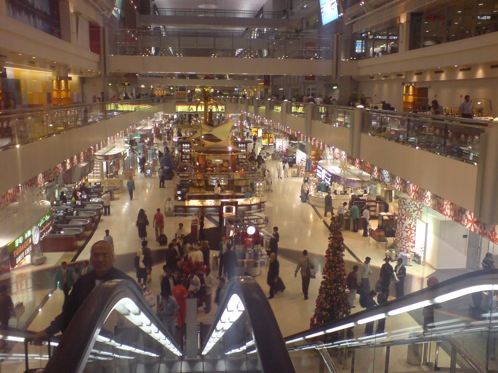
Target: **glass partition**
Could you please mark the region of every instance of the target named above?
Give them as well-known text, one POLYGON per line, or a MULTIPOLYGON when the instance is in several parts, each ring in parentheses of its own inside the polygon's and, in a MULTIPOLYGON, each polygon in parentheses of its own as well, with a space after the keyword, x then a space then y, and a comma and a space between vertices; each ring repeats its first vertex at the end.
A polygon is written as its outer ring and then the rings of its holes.
POLYGON ((183 354, 178 346, 175 336, 171 335, 158 317, 147 304, 141 292, 134 282, 125 280, 112 280, 104 283, 94 289, 77 311, 68 327, 63 334, 60 342, 45 368, 45 372, 78 371, 86 372, 99 371, 121 371, 128 370, 130 366, 136 371, 158 371, 163 366, 175 365, 183 354))
POLYGON ((280 32, 268 29, 264 30, 259 29, 245 32, 219 32, 214 33, 210 30, 197 30, 189 32, 172 32, 165 33, 161 30, 149 30, 124 29, 115 31, 110 35, 111 55, 118 55, 197 57, 264 58, 291 59, 332 59, 332 39, 324 36, 280 32))
POLYGON ((283 339, 268 301, 262 290, 252 277, 239 277, 231 280, 224 298, 221 302, 213 323, 200 350, 204 360, 213 362, 222 361, 226 366, 226 371, 234 371, 247 372, 252 371, 292 373, 295 371, 284 343, 283 339))
POLYGON ((410 146, 477 165, 479 157, 481 138, 488 124, 487 122, 475 120, 470 124, 459 119, 425 115, 417 115, 371 110, 367 112, 363 129, 365 133, 410 146))
POLYGON ((453 369, 464 372, 487 372, 496 370, 498 366, 496 359, 498 331, 498 311, 497 307, 498 283, 498 270, 491 270, 472 273, 457 277, 399 299, 360 312, 338 321, 287 338, 286 341, 293 360, 302 360, 305 356, 317 358, 310 350, 327 350, 337 366, 346 367, 352 372, 405 372, 422 365, 442 369, 453 369))
POLYGON ((317 117, 314 117, 314 119, 319 120, 324 123, 332 125, 336 127, 342 127, 351 128, 353 121, 354 113, 355 109, 347 107, 334 106, 328 105, 317 105, 317 117))
POLYGON ((153 105, 147 101, 141 100, 127 102, 123 101, 54 107, 39 109, 35 109, 28 111, 15 111, 15 113, 3 112, 0 115, 0 149, 28 143, 46 138, 71 129, 93 124, 109 118, 127 113, 150 108, 153 105))

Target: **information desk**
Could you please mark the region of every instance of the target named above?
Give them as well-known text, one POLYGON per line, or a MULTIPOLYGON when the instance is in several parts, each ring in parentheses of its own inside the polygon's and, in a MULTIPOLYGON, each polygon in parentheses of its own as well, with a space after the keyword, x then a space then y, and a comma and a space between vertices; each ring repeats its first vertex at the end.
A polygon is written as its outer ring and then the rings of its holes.
POLYGON ((41 245, 43 252, 69 252, 74 251, 78 249, 78 238, 80 238, 84 230, 80 228, 65 228, 62 232, 58 233, 50 233, 41 241, 41 245))
POLYGON ((190 199, 186 201, 174 201, 174 213, 184 215, 194 215, 201 211, 208 213, 219 213, 222 202, 237 202, 237 206, 238 211, 253 212, 264 210, 266 199, 263 197, 259 197, 243 198, 243 194, 220 194, 218 198, 209 198, 209 196, 214 197, 214 193, 205 193, 201 194, 196 194, 192 196, 204 197, 197 199, 190 199), (240 196, 239 198, 235 198, 235 196, 240 196))
MULTIPOLYGON (((325 197, 328 193, 314 191, 309 193, 308 198, 308 202, 313 206, 324 208, 325 206, 325 197)), ((350 194, 331 194, 332 200, 332 205, 335 211, 341 205, 345 202, 349 202, 350 198, 350 194)))
POLYGON ((192 200, 214 200, 239 199, 243 199, 244 197, 244 193, 239 193, 223 192, 219 194, 216 194, 212 192, 194 193, 190 193, 190 192, 186 194, 187 203, 188 202, 192 200))

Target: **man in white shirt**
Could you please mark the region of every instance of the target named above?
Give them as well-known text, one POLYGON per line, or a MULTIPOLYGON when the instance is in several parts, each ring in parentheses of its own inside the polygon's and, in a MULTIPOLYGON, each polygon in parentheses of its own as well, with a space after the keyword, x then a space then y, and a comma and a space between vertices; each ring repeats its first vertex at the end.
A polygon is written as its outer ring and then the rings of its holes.
POLYGON ((178 239, 179 239, 188 235, 187 231, 183 228, 183 223, 179 223, 179 227, 175 234, 175 238, 178 239))
POLYGON ((343 203, 339 205, 337 210, 338 214, 338 221, 341 228, 342 229, 344 222, 344 218, 346 206, 348 205, 348 202, 343 202, 343 203))
POLYGON ((109 192, 107 192, 107 191, 103 193, 101 197, 103 205, 104 214, 105 216, 110 215, 110 208, 111 200, 109 192))
POLYGON ((364 207, 366 208, 363 211, 362 216, 364 220, 363 223, 363 237, 368 237, 368 226, 370 218, 370 213, 368 207, 364 207))
POLYGON ((370 263, 371 259, 370 257, 366 257, 364 263, 364 265, 362 269, 361 278, 361 289, 362 287, 364 293, 367 294, 370 292, 370 277, 373 273, 372 269, 370 267, 370 263))
POLYGON ((463 118, 469 118, 469 119, 473 118, 473 106, 469 95, 464 96, 464 101, 460 104, 459 109, 460 116, 463 118))
POLYGON ((114 247, 113 237, 109 234, 109 230, 107 228, 105 231, 105 236, 104 234, 103 240, 109 243, 112 247, 113 249, 114 247))

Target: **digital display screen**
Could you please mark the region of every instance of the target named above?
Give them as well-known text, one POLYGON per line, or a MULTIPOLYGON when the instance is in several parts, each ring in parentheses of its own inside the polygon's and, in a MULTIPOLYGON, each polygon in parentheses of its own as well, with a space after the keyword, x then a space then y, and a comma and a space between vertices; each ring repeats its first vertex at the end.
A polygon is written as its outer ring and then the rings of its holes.
POLYGON ((322 24, 324 26, 335 20, 339 17, 338 5, 337 0, 320 0, 320 8, 322 24))

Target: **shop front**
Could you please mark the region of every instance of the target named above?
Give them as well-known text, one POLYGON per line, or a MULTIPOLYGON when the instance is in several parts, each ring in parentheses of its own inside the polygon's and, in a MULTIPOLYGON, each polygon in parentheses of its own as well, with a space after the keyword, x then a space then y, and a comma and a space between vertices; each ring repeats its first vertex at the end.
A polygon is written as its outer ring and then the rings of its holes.
POLYGON ((43 255, 41 249, 41 243, 49 233, 52 227, 52 214, 50 210, 50 202, 46 201, 41 201, 34 203, 30 206, 24 204, 14 203, 5 208, 5 213, 9 217, 4 219, 1 225, 0 254, 0 273, 7 273, 17 268, 31 264, 36 265, 44 263, 46 259, 43 255))

